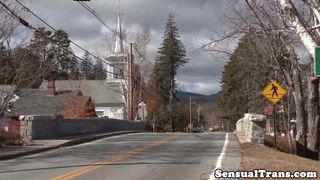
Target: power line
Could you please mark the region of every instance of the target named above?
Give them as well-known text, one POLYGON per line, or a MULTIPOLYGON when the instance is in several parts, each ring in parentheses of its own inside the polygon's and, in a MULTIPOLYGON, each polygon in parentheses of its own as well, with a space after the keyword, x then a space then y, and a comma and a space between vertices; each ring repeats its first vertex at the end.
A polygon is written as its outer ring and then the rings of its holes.
POLYGON ((118 33, 112 29, 112 28, 107 22, 103 20, 99 14, 88 5, 83 2, 78 1, 79 4, 87 10, 93 15, 94 15, 95 18, 107 28, 113 32, 117 34, 120 34, 118 33))
MULTIPOLYGON (((99 22, 113 33, 120 37, 121 37, 121 34, 111 28, 111 24, 110 26, 106 21, 104 21, 98 13, 92 8, 84 2, 82 2, 78 1, 78 3, 92 14, 94 15, 94 16, 99 22)), ((128 45, 130 45, 130 43, 123 39, 121 40, 124 42, 128 45)))
MULTIPOLYGON (((83 2, 78 1, 78 3, 79 3, 91 13, 106 27, 112 32, 119 36, 121 36, 118 32, 114 31, 108 23, 104 21, 98 13, 88 5, 83 2)), ((122 69, 113 65, 102 59, 96 56, 87 50, 68 38, 69 41, 74 45, 84 51, 88 53, 96 59, 101 61, 106 64, 114 68, 118 69, 122 71, 127 72, 127 70, 122 69)), ((17 3, 23 7, 26 11, 30 13, 53 30, 54 31, 56 32, 57 30, 52 26, 36 14, 18 0, 16 0, 17 3)), ((133 43, 134 46, 133 46, 135 50, 139 55, 142 59, 143 56, 139 47, 136 43, 133 43)), ((26 26, 26 25, 30 25, 27 22, 18 16, 19 22, 26 26)), ((130 43, 124 40, 123 40, 126 44, 130 45, 130 43)), ((2 5, 4 4, 2 3, 1 3, 2 5)), ((37 30, 34 28, 33 28, 33 29, 37 30)))
MULTIPOLYGON (((92 8, 87 4, 84 2, 78 1, 79 4, 93 15, 99 22, 113 33, 121 38, 121 34, 114 30, 112 28, 107 22, 103 20, 99 14, 92 8)), ((140 58, 144 58, 143 54, 142 54, 141 50, 137 44, 135 43, 133 43, 133 47, 136 52, 137 52, 140 57, 140 58)), ((154 95, 150 93, 142 87, 144 91, 148 94, 152 96, 154 96, 154 95)), ((128 45, 130 45, 130 43, 123 39, 121 40, 126 43, 128 45)), ((133 77, 134 80, 137 81, 136 77, 133 77)), ((141 85, 142 86, 142 82, 141 85)))
MULTIPOLYGON (((83 2, 78 1, 79 3, 91 13, 106 27, 111 31, 115 33, 120 36, 122 36, 120 34, 114 31, 108 23, 103 20, 99 14, 88 5, 83 2)), ((116 67, 112 65, 106 61, 96 56, 90 52, 86 49, 85 49, 68 38, 69 41, 74 45, 84 51, 88 53, 95 58, 108 65, 123 72, 128 72, 127 70, 116 67)), ((53 30, 54 31, 56 32, 57 30, 52 26, 36 14, 23 4, 20 1, 16 0, 17 3, 23 7, 26 11, 30 13, 53 30)), ((110 74, 111 74, 122 77, 125 81, 126 85, 127 85, 126 79, 123 78, 129 78, 129 76, 120 75, 110 71, 104 70, 106 72, 110 74)), ((138 53, 141 58, 143 57, 141 52, 139 49, 139 48, 136 43, 133 43, 135 51, 138 53)), ((79 57, 75 55, 74 56, 79 60, 84 61, 84 59, 82 59, 79 57)), ((132 78, 136 81, 138 81, 136 77, 133 76, 132 78)), ((124 40, 123 40, 126 44, 131 44, 124 40)))
MULTIPOLYGON (((112 28, 107 22, 103 20, 99 14, 92 8, 87 4, 84 2, 78 1, 79 4, 88 11, 104 26, 117 36, 119 36, 120 39, 131 47, 137 52, 141 59, 140 62, 140 67, 141 69, 141 64, 144 58, 144 56, 141 51, 141 50, 137 44, 132 42, 133 46, 128 42, 121 38, 122 37, 121 32, 118 32, 112 29, 112 28)), ((140 92, 143 89, 142 84, 141 82, 141 87, 140 92)), ((136 82, 136 78, 134 77, 133 78, 136 82)), ((120 10, 120 7, 119 8, 120 10)), ((120 17, 120 14, 119 15, 120 17)))
MULTIPOLYGON (((92 8, 87 4, 84 2, 78 1, 78 3, 92 14, 93 14, 93 15, 99 22, 113 33, 121 38, 121 34, 116 31, 113 29, 112 29, 111 25, 110 25, 105 21, 104 21, 98 13, 92 8)), ((141 58, 143 57, 141 50, 137 44, 135 43, 133 43, 134 50, 138 53, 141 58)), ((131 45, 129 44, 131 43, 123 39, 121 40, 126 43, 127 45, 131 45)))
MULTIPOLYGON (((14 12, 6 5, 2 2, 0 0, 0 4, 11 13, 12 18, 13 17, 23 25, 28 28, 38 32, 43 35, 44 35, 43 32, 39 31, 38 29, 34 27, 28 22, 24 19, 19 16, 14 12)), ((48 26, 55 31, 57 30, 47 23, 41 18, 34 13, 29 9, 17 0, 16 0, 20 5, 26 9, 36 17, 48 26)), ((110 72, 104 69, 104 72, 118 76, 123 77, 121 78, 125 80, 124 77, 130 78, 127 76, 121 75, 110 72)), ((82 61, 86 61, 68 50, 67 52, 75 57, 82 62, 82 61)), ((153 97, 154 97, 154 95, 144 88, 143 88, 145 92, 153 97)), ((94 57, 103 62, 106 62, 101 59, 93 55, 93 57, 94 57)), ((139 81, 134 77, 132 75, 131 79, 132 77, 135 81, 139 81)), ((82 50, 86 51, 90 54, 87 50, 81 47, 82 50)), ((66 49, 60 45, 57 45, 61 48, 62 48, 66 49)), ((51 38, 47 38, 51 41, 53 40, 51 38)), ((112 65, 109 66, 113 67, 112 65)), ((121 70, 123 69, 118 68, 121 70)), ((70 38, 69 40, 71 41, 70 38)))
MULTIPOLYGON (((133 45, 133 46, 128 42, 125 40, 120 37, 122 37, 121 32, 118 32, 114 30, 113 29, 107 22, 103 20, 99 14, 92 8, 87 4, 84 2, 78 1, 78 3, 90 13, 104 26, 117 36, 119 36, 120 40, 122 40, 124 42, 132 48, 137 52, 141 59, 140 62, 140 69, 141 67, 141 63, 144 57, 142 53, 140 48, 139 47, 136 43, 132 43, 133 45)), ((131 78, 132 78, 136 81, 137 81, 136 77, 132 76, 131 78)), ((142 84, 141 82, 141 87, 140 92, 143 89, 142 84)), ((142 80, 141 78, 140 80, 142 80)), ((119 15, 120 17, 120 14, 119 15)), ((129 72, 128 73, 129 75, 129 72)), ((140 102, 140 99, 139 100, 140 102)))
MULTIPOLYGON (((72 44, 84 51, 89 53, 90 55, 96 59, 101 61, 110 66, 117 69, 122 70, 122 69, 111 64, 95 55, 86 49, 82 47, 73 41, 68 38, 68 39, 70 42, 72 44)), ((56 29, 40 17, 32 11, 18 0, 16 0, 17 3, 23 7, 26 11, 30 13, 34 16, 39 20, 49 27, 55 32, 58 30, 56 29)))
POLYGON ((5 9, 11 13, 11 16, 18 20, 19 22, 20 23, 25 26, 29 28, 33 28, 29 25, 29 23, 19 16, 14 13, 13 10, 12 10, 6 5, 2 2, 0 0, 0 3, 5 9))
MULTIPOLYGON (((44 33, 40 31, 36 28, 34 27, 28 22, 19 16, 15 13, 6 5, 2 2, 0 0, 0 4, 4 7, 5 7, 5 9, 9 11, 11 16, 13 17, 21 23, 21 24, 30 29, 36 31, 41 34, 44 35, 45 35, 44 33)), ((67 49, 67 53, 72 55, 77 58, 80 62, 86 61, 86 60, 76 55, 67 49)), ((108 71, 104 69, 104 72, 111 74, 116 75, 118 76, 119 75, 112 72, 108 71)), ((56 44, 58 47, 66 50, 66 48, 61 46, 62 45, 56 44)), ((53 41, 52 38, 48 37, 48 40, 53 41)), ((95 66, 93 64, 89 64, 93 67, 95 66)))

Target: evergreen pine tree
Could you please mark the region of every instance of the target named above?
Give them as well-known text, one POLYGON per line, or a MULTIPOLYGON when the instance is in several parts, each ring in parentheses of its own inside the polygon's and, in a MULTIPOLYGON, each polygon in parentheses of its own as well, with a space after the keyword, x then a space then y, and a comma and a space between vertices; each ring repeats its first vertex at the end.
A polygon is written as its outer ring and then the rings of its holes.
POLYGON ((154 114, 160 126, 166 130, 171 130, 175 131, 175 121, 173 115, 176 114, 175 109, 175 90, 176 86, 175 77, 177 73, 178 68, 183 65, 187 62, 185 46, 183 44, 179 39, 180 37, 178 30, 175 24, 174 15, 170 14, 167 22, 162 44, 158 51, 158 55, 156 60, 156 64, 153 72, 150 87, 151 91, 154 92, 160 101, 160 102, 157 101, 156 103, 159 108, 155 112, 151 112, 151 114, 154 114), (172 101, 170 105, 170 94, 172 93, 172 101), (169 128, 169 123, 172 129, 166 129, 169 128), (172 122, 168 121, 171 117, 172 122), (172 107, 169 106, 172 105, 172 107))
POLYGON ((53 44, 50 40, 52 36, 52 32, 48 30, 47 31, 44 27, 40 27, 37 31, 35 31, 31 40, 31 44, 27 48, 33 51, 32 52, 40 58, 40 70, 41 68, 43 78, 48 77, 51 72, 55 66, 54 65, 54 59, 53 57, 54 53, 49 51, 51 50, 53 51, 54 49, 49 47, 53 44))
MULTIPOLYGON (((171 88, 175 89, 176 87, 175 76, 179 67, 185 64, 188 60, 186 57, 186 52, 185 47, 181 41, 179 40, 180 36, 177 28, 175 24, 174 15, 170 14, 167 22, 165 32, 164 31, 163 41, 158 51, 158 56, 156 60, 158 65, 154 69, 156 74, 155 81, 157 85, 157 91, 163 100, 163 104, 168 104, 170 97, 170 92, 171 88)), ((172 96, 175 97, 174 91, 172 96)))
POLYGON ((93 65, 92 60, 90 54, 86 51, 82 59, 84 60, 82 62, 81 60, 80 67, 80 71, 83 77, 83 78, 87 79, 91 79, 91 77, 93 70, 93 65))
POLYGON ((52 37, 53 43, 54 44, 53 49, 54 57, 59 66, 63 72, 67 72, 69 71, 69 67, 72 56, 70 56, 70 42, 68 33, 63 30, 57 30, 52 37))
POLYGON ((75 80, 79 79, 80 73, 79 63, 76 57, 74 55, 70 62, 70 77, 75 80))
POLYGON ((93 73, 94 79, 99 80, 103 80, 107 77, 106 76, 105 70, 103 66, 102 60, 99 59, 99 61, 98 59, 94 65, 93 69, 93 73))
POLYGON ((244 113, 261 113, 262 109, 265 104, 266 99, 261 96, 261 92, 270 80, 271 73, 274 70, 269 67, 262 65, 267 61, 267 57, 261 60, 263 50, 259 48, 257 43, 266 43, 263 38, 259 38, 256 34, 247 33, 240 40, 237 47, 231 56, 229 62, 225 65, 222 78, 221 80, 222 88, 218 102, 219 107, 224 113, 224 118, 230 120, 234 125, 236 121, 242 117, 244 113))

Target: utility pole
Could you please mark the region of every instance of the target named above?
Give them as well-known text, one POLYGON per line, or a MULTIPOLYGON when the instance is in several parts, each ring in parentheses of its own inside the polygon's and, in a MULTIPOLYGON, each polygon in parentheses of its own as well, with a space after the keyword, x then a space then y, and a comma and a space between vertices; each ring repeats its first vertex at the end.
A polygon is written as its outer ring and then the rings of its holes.
MULTIPOLYGON (((43 50, 43 61, 41 63, 43 69, 45 69, 44 66, 45 61, 46 63, 46 48, 44 45, 43 50)), ((43 82, 45 79, 45 71, 41 72, 43 73, 43 82)))
POLYGON ((200 123, 200 111, 201 109, 200 104, 197 111, 198 113, 198 129, 197 127, 198 131, 199 133, 201 128, 200 123))
POLYGON ((193 97, 189 96, 189 104, 190 116, 190 120, 189 125, 190 131, 188 132, 192 133, 192 98, 193 97))
POLYGON ((129 51, 128 66, 128 91, 128 120, 133 120, 133 88, 132 75, 132 71, 133 55, 133 43, 130 43, 129 51))
POLYGON ((276 127, 276 108, 275 110, 276 106, 275 104, 273 107, 273 123, 274 137, 274 146, 277 150, 277 139, 276 132, 277 134, 276 127))
POLYGON ((173 105, 172 101, 173 97, 173 82, 171 79, 171 88, 169 93, 170 93, 169 105, 170 107, 169 106, 170 110, 170 119, 172 130, 173 133, 175 131, 174 127, 175 128, 174 126, 173 117, 172 118, 173 114, 173 105))
MULTIPOLYGON (((173 104, 172 100, 173 102, 174 81, 174 66, 173 55, 171 52, 171 77, 172 75, 171 79, 172 77, 171 82, 170 97, 170 117, 172 129, 172 132, 175 132, 175 123, 173 119, 173 104)), ((172 42, 171 45, 172 47, 172 42)))

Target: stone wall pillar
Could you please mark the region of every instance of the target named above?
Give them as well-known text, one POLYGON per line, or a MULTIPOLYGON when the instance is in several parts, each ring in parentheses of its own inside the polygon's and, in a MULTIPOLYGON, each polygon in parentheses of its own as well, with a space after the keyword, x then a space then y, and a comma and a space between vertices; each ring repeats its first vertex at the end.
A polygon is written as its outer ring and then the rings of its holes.
POLYGON ((32 140, 32 126, 33 116, 21 116, 20 118, 19 116, 20 124, 20 134, 23 142, 27 144, 32 140))

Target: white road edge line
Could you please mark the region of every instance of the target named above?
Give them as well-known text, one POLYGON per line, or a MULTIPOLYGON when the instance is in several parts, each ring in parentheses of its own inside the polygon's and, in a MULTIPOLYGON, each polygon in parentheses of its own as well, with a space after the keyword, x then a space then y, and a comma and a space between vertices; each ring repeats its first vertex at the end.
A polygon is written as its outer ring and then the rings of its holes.
POLYGON ((213 171, 209 178, 209 180, 216 180, 217 178, 216 179, 214 175, 215 171, 215 170, 220 169, 221 169, 222 165, 222 161, 225 155, 226 150, 227 148, 227 144, 228 146, 229 141, 228 137, 229 133, 226 133, 224 145, 222 150, 217 160, 215 169, 213 171))

